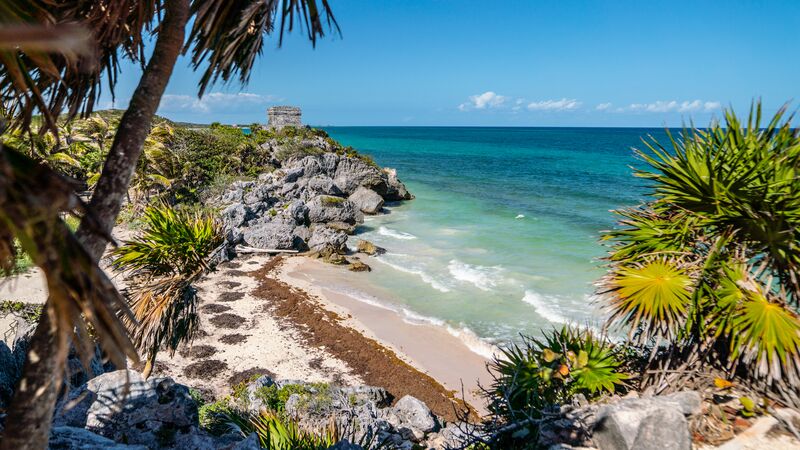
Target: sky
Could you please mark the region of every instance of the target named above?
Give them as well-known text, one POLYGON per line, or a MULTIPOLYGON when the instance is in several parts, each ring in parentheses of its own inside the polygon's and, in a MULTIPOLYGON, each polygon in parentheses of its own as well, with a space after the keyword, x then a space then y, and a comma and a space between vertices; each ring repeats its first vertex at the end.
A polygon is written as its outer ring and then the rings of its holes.
MULTIPOLYGON (((753 99, 762 99, 766 112, 773 112, 789 100, 795 110, 800 103, 800 0, 721 0, 717 1, 565 0, 491 1, 455 0, 330 0, 342 34, 329 33, 313 48, 301 32, 289 35, 279 49, 276 38, 268 40, 247 84, 214 85, 202 99, 197 98, 199 74, 193 72, 186 57, 179 59, 158 113, 176 121, 239 123, 266 122, 266 108, 273 105, 300 105, 305 123, 321 126, 379 125, 400 126, 679 126, 684 123, 707 124, 727 106, 745 113, 753 99)), ((142 71, 134 64, 125 64, 114 100, 105 94, 101 106, 125 107, 142 71)))

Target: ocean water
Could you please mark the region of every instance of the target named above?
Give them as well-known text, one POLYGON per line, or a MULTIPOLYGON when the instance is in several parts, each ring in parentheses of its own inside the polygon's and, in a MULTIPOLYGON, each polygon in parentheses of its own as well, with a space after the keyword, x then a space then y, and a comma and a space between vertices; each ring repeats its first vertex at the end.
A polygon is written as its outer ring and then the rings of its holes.
POLYGON ((369 261, 374 271, 368 274, 356 274, 346 280, 330 280, 330 288, 344 290, 354 297, 397 310, 410 321, 425 321, 444 326, 465 339, 495 343, 517 338, 520 333, 534 334, 565 321, 599 328, 604 318, 594 299, 594 283, 603 273, 600 259, 606 251, 599 241, 600 232, 612 227, 615 219, 610 210, 638 203, 644 199, 643 181, 634 177, 632 167, 644 165, 634 157, 631 147, 641 147, 641 137, 651 134, 664 142, 663 129, 400 127, 329 127, 325 130, 335 139, 373 157, 379 165, 393 167, 417 199, 388 207, 389 214, 367 217, 356 238, 367 239, 387 249, 387 253, 369 261))

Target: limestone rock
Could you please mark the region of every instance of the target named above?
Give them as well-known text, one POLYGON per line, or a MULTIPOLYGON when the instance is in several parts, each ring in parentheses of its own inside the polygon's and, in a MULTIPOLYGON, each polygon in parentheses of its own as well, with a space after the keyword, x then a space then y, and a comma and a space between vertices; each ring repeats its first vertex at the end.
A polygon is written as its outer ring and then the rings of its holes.
POLYGON ((287 210, 289 215, 293 218, 298 225, 305 224, 308 219, 308 207, 301 201, 295 201, 290 203, 287 210))
POLYGON ((376 245, 369 241, 365 240, 359 240, 357 244, 357 252, 362 253, 369 255, 374 255, 381 254, 385 253, 385 249, 376 245))
POLYGON ((252 217, 252 212, 250 208, 240 203, 235 203, 224 209, 221 213, 222 220, 226 227, 231 228, 236 228, 241 226, 252 217))
POLYGON ((415 197, 411 194, 410 194, 405 185, 398 179, 396 169, 386 168, 382 170, 388 186, 387 190, 383 195, 386 201, 393 201, 410 200, 415 197))
POLYGON ((74 449, 91 450, 147 450, 147 447, 143 445, 129 445, 116 443, 112 440, 94 433, 83 428, 79 428, 66 426, 53 427, 50 434, 48 448, 51 450, 70 450, 74 449))
POLYGON ((318 226, 313 229, 311 237, 306 241, 310 251, 320 253, 327 249, 332 252, 340 254, 345 252, 346 250, 347 235, 341 231, 337 231, 327 227, 318 226))
POLYGON ((388 187, 387 180, 383 177, 380 169, 358 158, 348 157, 342 157, 337 166, 335 174, 333 177, 334 181, 341 191, 348 195, 353 193, 361 186, 368 188, 380 193, 386 191, 388 187))
POLYGON ((243 239, 246 244, 255 248, 270 249, 292 249, 295 247, 294 234, 294 226, 281 223, 265 223, 253 227, 247 228, 243 231, 243 239))
POLYGON ((406 395, 399 400, 390 410, 388 417, 388 421, 399 430, 406 438, 414 440, 418 442, 422 440, 426 434, 435 431, 438 427, 437 420, 425 403, 410 395, 406 395))
POLYGON ((73 390, 57 405, 54 422, 55 427, 65 426, 85 429, 115 441, 144 445, 151 448, 175 444, 180 434, 193 432, 198 425, 197 405, 190 395, 187 387, 176 383, 170 378, 158 378, 143 380, 138 372, 131 370, 121 370, 101 375, 89 381, 78 389, 73 390))
POLYGON ((656 397, 657 398, 624 399, 614 404, 604 405, 598 409, 592 438, 594 443, 603 450, 659 449, 670 450, 691 450, 691 438, 683 409, 677 402, 656 397))
POLYGON ((344 198, 325 195, 321 195, 312 199, 308 206, 309 210, 308 215, 310 222, 314 223, 343 222, 351 225, 363 222, 363 215, 354 203, 344 198))
POLYGON ((330 177, 318 175, 308 180, 308 187, 315 195, 325 195, 338 196, 342 195, 342 191, 336 185, 330 177))
POLYGON ((359 185, 359 187, 347 198, 352 202, 356 204, 360 211, 366 214, 376 214, 381 211, 384 203, 384 199, 374 191, 359 185))
POLYGON ((304 175, 304 167, 294 167, 286 170, 284 177, 284 182, 289 183, 297 181, 300 177, 304 175))

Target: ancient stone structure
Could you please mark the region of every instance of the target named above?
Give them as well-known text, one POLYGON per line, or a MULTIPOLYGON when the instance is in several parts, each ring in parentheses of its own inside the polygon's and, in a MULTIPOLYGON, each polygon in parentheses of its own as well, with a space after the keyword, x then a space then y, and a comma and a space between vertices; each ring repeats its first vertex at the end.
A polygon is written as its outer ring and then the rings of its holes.
POLYGON ((298 127, 302 126, 301 117, 301 110, 299 107, 287 106, 276 106, 268 108, 268 127, 281 128, 285 126, 293 126, 298 127))

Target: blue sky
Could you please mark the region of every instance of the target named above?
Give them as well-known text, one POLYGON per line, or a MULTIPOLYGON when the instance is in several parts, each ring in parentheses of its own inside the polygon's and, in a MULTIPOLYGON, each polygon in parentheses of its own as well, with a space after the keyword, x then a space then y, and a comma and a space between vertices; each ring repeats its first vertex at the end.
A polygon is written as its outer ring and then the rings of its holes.
MULTIPOLYGON (((270 40, 256 66, 248 86, 215 85, 202 100, 197 100, 197 79, 185 58, 179 61, 158 113, 178 121, 245 123, 265 121, 265 108, 276 103, 302 106, 306 123, 321 125, 622 126, 674 126, 691 119, 700 125, 719 115, 720 107, 731 105, 744 111, 752 99, 761 97, 769 112, 791 99, 796 108, 800 102, 800 0, 654 1, 605 0, 524 1, 420 0, 331 0, 343 36, 325 36, 314 50, 299 32, 289 36, 280 49, 270 40)), ((135 65, 125 66, 114 105, 123 108, 141 73, 135 65)))

